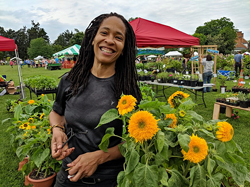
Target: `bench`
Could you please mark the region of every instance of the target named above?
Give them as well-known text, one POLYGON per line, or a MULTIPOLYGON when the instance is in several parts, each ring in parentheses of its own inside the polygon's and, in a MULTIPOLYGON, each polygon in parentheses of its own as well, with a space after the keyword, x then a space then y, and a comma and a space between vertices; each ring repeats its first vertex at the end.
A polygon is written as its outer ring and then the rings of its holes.
POLYGON ((250 111, 250 107, 246 108, 243 108, 239 106, 234 106, 223 103, 217 102, 215 102, 214 106, 213 115, 213 119, 218 119, 219 117, 220 110, 220 106, 226 106, 226 110, 225 114, 227 118, 228 117, 231 118, 232 114, 232 110, 235 109, 243 110, 248 111, 250 111))

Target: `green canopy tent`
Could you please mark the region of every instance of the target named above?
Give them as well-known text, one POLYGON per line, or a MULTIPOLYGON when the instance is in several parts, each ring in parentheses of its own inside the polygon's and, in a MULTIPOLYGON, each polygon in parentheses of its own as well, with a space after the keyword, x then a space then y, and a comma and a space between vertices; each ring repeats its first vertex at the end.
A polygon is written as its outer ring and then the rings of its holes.
POLYGON ((74 45, 63 50, 53 54, 54 57, 63 56, 61 55, 68 56, 79 55, 79 51, 81 46, 77 44, 74 45))

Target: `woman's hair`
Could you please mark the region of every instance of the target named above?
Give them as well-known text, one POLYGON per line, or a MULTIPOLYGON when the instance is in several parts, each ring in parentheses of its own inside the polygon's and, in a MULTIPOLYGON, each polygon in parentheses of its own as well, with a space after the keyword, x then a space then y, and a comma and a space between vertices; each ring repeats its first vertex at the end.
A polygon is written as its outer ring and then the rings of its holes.
POLYGON ((135 64, 136 53, 135 52, 136 42, 135 35, 133 29, 126 19, 122 16, 116 13, 111 13, 109 14, 103 14, 93 19, 85 31, 85 35, 81 45, 79 57, 76 63, 69 73, 67 77, 70 81, 71 85, 70 89, 72 90, 72 94, 75 95, 78 93, 80 86, 82 90, 86 88, 93 64, 95 55, 92 43, 100 26, 104 19, 113 16, 120 18, 123 22, 126 28, 125 41, 123 52, 123 54, 117 59, 115 67, 115 96, 119 99, 122 93, 126 95, 130 94, 137 98, 139 102, 141 99, 141 93, 139 87, 137 83, 138 78, 136 69, 135 64))
POLYGON ((212 56, 208 54, 206 58, 206 61, 212 61, 212 56))

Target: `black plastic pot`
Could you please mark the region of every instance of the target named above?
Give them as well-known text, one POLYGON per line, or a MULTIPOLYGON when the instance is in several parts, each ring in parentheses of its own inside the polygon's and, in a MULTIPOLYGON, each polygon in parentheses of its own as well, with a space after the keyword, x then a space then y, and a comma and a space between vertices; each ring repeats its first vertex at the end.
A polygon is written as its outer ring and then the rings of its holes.
POLYGON ((220 113, 224 114, 226 110, 226 106, 221 105, 220 108, 220 113))
POLYGON ((190 83, 191 88, 192 87, 196 87, 197 83, 197 81, 195 80, 191 80, 190 83))
POLYGON ((240 107, 244 108, 248 108, 248 102, 246 101, 240 101, 240 105, 239 103, 240 107))
POLYGON ((202 87, 203 86, 203 82, 202 81, 198 81, 197 84, 198 87, 202 87))

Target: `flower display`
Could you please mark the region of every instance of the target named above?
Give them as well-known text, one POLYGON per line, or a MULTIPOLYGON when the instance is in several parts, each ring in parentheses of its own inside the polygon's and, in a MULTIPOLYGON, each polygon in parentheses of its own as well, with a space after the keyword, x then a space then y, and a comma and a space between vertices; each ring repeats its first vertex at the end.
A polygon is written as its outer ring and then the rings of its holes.
POLYGON ((170 104, 172 108, 176 108, 177 107, 182 103, 184 99, 189 97, 189 94, 187 94, 181 91, 178 91, 174 93, 168 98, 168 103, 170 104))
POLYGON ((126 95, 122 96, 118 103, 117 107, 118 109, 118 111, 120 115, 124 115, 129 112, 131 112, 134 108, 135 106, 137 101, 136 98, 135 98, 131 95, 126 95))
POLYGON ((138 111, 138 112, 133 114, 130 119, 128 127, 128 131, 130 134, 130 136, 134 138, 136 142, 144 143, 143 142, 143 141, 150 140, 156 134, 159 129, 157 125, 157 121, 152 114, 147 111, 138 111))
POLYGON ((169 126, 170 128, 174 128, 178 125, 176 125, 177 123, 177 119, 175 115, 176 114, 166 114, 165 120, 170 119, 172 119, 173 120, 171 124, 169 126))
POLYGON ((191 140, 189 144, 189 148, 188 152, 185 152, 182 148, 182 151, 181 151, 184 157, 184 160, 189 160, 189 161, 194 163, 198 163, 205 159, 208 153, 208 148, 207 143, 203 138, 197 137, 197 135, 192 134, 194 135, 190 136, 191 140))
POLYGON ((218 129, 218 131, 216 133, 218 140, 223 141, 221 142, 226 142, 230 141, 233 137, 234 133, 233 127, 227 122, 219 122, 217 123, 218 129))
MULTIPOLYGON (((194 111, 195 104, 187 93, 178 91, 172 94, 168 100, 168 104, 153 99, 155 94, 147 87, 142 86, 141 89, 143 98, 138 105, 128 112, 124 115, 116 110, 112 109, 103 114, 97 127, 110 122, 115 119, 120 119, 123 123, 123 131, 122 135, 118 135, 114 134, 114 128, 108 128, 99 146, 100 150, 107 151, 109 144, 109 139, 113 136, 120 137, 123 142, 119 147, 121 154, 125 157, 124 170, 119 173, 117 179, 118 187, 125 186, 141 186, 145 187, 160 186, 198 186, 202 185, 218 187, 224 186, 223 181, 227 181, 229 176, 237 186, 244 185, 244 181, 248 180, 248 172, 247 165, 244 161, 240 147, 232 139, 233 133, 233 129, 231 125, 224 121, 212 120, 206 121, 194 111)), ((126 97, 122 96, 119 103, 126 97)))

